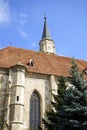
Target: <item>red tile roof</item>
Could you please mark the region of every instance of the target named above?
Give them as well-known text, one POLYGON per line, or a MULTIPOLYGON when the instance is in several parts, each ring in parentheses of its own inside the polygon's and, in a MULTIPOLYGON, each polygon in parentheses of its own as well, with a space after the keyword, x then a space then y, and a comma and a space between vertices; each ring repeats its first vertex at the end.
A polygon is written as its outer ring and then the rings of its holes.
MULTIPOLYGON (((16 65, 19 60, 28 70, 30 72, 40 73, 45 74, 49 74, 61 76, 61 75, 68 76, 69 76, 69 73, 68 73, 70 69, 71 65, 71 58, 66 57, 62 56, 60 56, 53 54, 48 54, 41 52, 37 52, 33 51, 20 48, 12 47, 11 46, 0 50, 0 68, 9 68, 14 65, 16 65), (31 58, 33 61, 33 67, 27 65, 29 62, 31 58)), ((87 69, 87 62, 82 60, 77 60, 77 62, 81 70, 85 69, 86 67, 87 69)))

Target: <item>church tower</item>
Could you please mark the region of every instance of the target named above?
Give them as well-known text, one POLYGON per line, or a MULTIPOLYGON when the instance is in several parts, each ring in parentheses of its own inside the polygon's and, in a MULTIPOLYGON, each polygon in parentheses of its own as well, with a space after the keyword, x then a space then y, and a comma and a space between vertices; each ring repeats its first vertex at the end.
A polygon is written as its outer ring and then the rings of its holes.
POLYGON ((44 20, 44 25, 43 30, 42 37, 39 44, 40 46, 40 51, 46 53, 51 53, 55 54, 55 48, 54 41, 51 39, 50 35, 47 24, 47 19, 45 15, 44 20))

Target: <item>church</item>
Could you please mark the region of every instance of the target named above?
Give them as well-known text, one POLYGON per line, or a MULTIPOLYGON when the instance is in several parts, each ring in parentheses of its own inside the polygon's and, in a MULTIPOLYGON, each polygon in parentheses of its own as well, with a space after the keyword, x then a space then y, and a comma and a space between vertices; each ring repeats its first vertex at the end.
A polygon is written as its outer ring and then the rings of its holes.
MULTIPOLYGON (((50 102, 52 99, 52 92, 56 92, 57 86, 56 81, 58 77, 58 76, 62 76, 69 77, 69 72, 71 65, 71 58, 57 55, 55 45, 53 40, 51 39, 50 34, 48 29, 46 17, 44 19, 44 25, 43 30, 42 37, 38 45, 39 45, 39 52, 34 51, 21 48, 17 48, 15 47, 9 46, 0 50, 0 126, 3 120, 5 123, 5 130, 38 130, 38 125, 41 125, 41 118, 45 118, 45 111, 50 109, 51 105, 50 102)), ((81 70, 84 70, 87 66, 87 62, 82 60, 76 60, 81 70)))

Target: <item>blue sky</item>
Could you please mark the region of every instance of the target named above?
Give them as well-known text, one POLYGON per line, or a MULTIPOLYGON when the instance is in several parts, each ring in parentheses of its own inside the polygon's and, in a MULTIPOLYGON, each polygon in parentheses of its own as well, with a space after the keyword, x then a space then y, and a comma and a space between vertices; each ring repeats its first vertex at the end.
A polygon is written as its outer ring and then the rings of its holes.
POLYGON ((43 29, 44 16, 45 12, 47 17, 47 22, 51 37, 54 41, 55 42, 56 50, 57 55, 62 55, 68 57, 73 57, 81 59, 87 60, 87 0, 0 0, 0 48, 2 48, 6 47, 10 45, 21 48, 38 51, 39 49, 39 42, 41 38, 43 29))

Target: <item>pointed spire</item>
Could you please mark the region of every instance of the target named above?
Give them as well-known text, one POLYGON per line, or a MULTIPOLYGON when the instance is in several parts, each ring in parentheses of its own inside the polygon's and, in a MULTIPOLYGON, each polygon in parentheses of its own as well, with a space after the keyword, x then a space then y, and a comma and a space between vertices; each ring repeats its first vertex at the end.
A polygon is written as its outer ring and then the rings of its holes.
POLYGON ((46 19, 48 18, 45 16, 44 17, 44 26, 43 30, 42 39, 45 38, 51 39, 50 36, 48 28, 46 19))
POLYGON ((44 24, 42 37, 39 43, 40 47, 40 51, 46 53, 51 53, 55 54, 55 47, 54 42, 51 38, 48 30, 47 21, 46 22, 47 19, 45 15, 44 20, 44 24))

